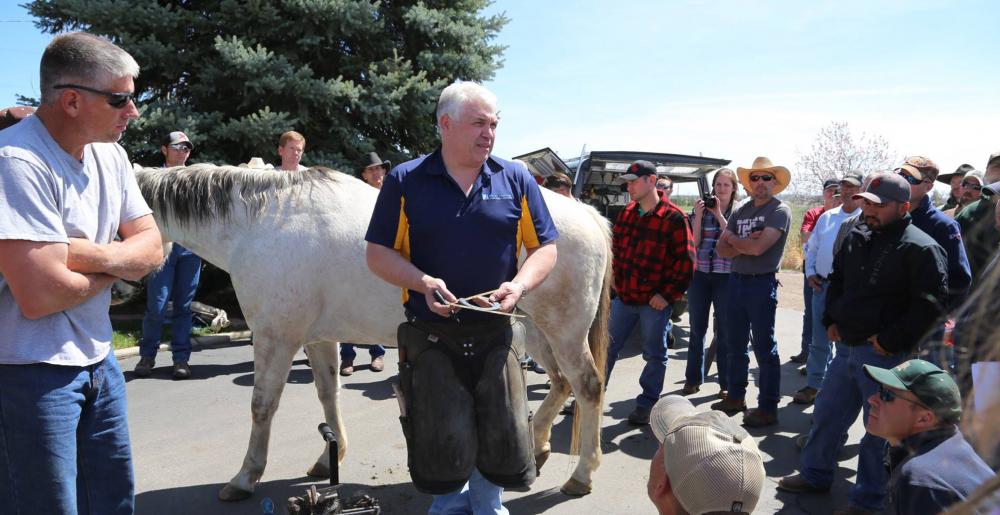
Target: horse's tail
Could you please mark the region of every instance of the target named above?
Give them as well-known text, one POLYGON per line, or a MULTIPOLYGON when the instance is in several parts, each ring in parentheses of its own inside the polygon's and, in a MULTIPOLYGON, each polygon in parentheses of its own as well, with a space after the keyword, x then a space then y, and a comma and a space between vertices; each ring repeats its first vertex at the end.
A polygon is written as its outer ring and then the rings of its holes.
MULTIPOLYGON (((608 323, 610 315, 612 277, 612 265, 610 241, 606 234, 607 246, 607 256, 597 310, 589 330, 588 337, 589 350, 593 359, 596 370, 596 389, 598 414, 603 413, 606 371, 609 341, 608 323)), ((579 402, 575 408, 571 434, 570 455, 579 455, 579 437, 581 429, 582 418, 579 412, 579 402)))

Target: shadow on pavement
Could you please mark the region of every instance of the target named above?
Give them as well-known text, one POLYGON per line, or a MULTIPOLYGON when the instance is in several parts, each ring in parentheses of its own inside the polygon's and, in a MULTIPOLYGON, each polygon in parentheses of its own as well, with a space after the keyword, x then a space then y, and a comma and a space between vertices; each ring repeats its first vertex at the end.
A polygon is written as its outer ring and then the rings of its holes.
POLYGON ((341 388, 360 391, 364 397, 373 400, 384 400, 394 398, 395 395, 391 385, 399 380, 397 375, 380 375, 377 380, 366 382, 341 382, 341 388))
MULTIPOLYGON (((559 488, 552 488, 504 502, 504 505, 511 514, 536 514, 543 513, 556 506, 563 503, 577 501, 585 498, 570 497, 560 492, 559 488)), ((581 509, 588 504, 584 501, 581 501, 581 509)))

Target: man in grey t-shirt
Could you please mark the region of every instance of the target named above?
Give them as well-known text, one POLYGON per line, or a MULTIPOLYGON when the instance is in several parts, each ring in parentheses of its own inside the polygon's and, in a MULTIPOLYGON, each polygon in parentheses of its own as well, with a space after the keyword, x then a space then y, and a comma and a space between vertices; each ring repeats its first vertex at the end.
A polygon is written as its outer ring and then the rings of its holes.
POLYGON ((127 421, 124 378, 111 351, 110 284, 117 278, 139 280, 162 261, 161 236, 139 191, 125 151, 115 143, 138 112, 132 100, 138 66, 131 56, 106 40, 83 32, 57 36, 41 56, 41 104, 34 116, 0 132, 0 254, 0 422, 0 498, 4 509, 16 513, 78 513, 127 514, 133 511, 134 484, 127 421))
POLYGON ((745 398, 748 376, 749 356, 746 343, 752 333, 752 345, 760 372, 758 408, 745 413, 744 424, 753 428, 777 424, 777 406, 780 395, 780 364, 775 336, 775 315, 777 304, 777 280, 775 274, 779 268, 791 220, 790 208, 774 196, 789 185, 791 176, 787 168, 772 165, 769 159, 759 156, 750 168, 738 168, 737 172, 742 185, 752 196, 734 209, 716 248, 718 255, 734 259, 730 279, 726 338, 721 344, 727 353, 729 390, 723 400, 714 404, 712 408, 732 414, 746 409, 745 398))

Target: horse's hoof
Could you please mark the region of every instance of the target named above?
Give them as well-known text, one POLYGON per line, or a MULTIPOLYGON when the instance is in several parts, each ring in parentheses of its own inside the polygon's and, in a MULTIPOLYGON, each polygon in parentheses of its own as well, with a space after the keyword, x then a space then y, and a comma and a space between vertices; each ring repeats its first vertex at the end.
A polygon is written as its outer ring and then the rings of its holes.
POLYGON ((578 481, 571 477, 561 488, 561 492, 567 496, 576 497, 584 496, 590 493, 592 489, 591 486, 578 481))
POLYGON ((540 475, 540 470, 549 457, 551 452, 547 450, 540 453, 535 456, 536 466, 536 475, 540 475))
POLYGON ((231 484, 227 484, 219 493, 218 496, 221 501, 231 502, 238 501, 250 498, 253 492, 232 486, 231 484))
POLYGON ((307 476, 308 475, 312 477, 323 478, 330 478, 330 471, 329 467, 323 464, 316 462, 318 463, 313 464, 307 472, 307 476))

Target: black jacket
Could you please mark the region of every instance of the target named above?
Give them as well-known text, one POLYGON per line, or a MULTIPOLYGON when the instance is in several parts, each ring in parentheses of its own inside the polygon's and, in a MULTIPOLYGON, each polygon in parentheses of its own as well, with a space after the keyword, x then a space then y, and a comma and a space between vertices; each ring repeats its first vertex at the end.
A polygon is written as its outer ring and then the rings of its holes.
POLYGON ((911 223, 910 214, 874 233, 863 223, 851 230, 834 259, 823 322, 825 326, 837 323, 843 343, 850 345, 864 344, 870 336, 877 335, 880 345, 891 353, 909 352, 943 312, 947 299, 947 261, 943 249, 929 236, 911 223))

